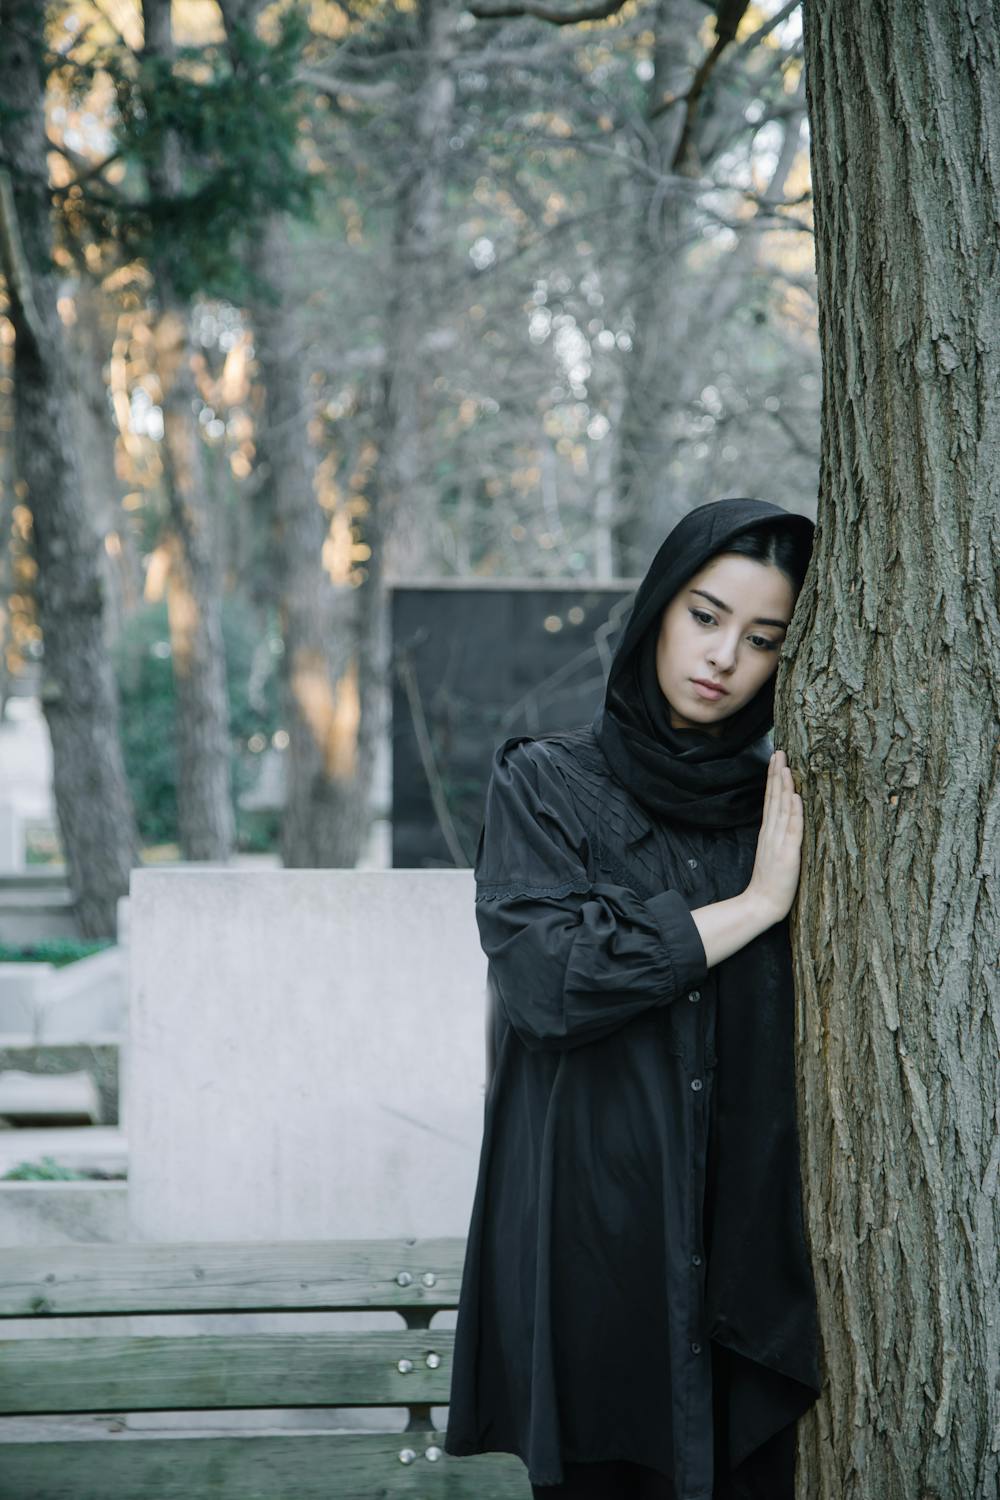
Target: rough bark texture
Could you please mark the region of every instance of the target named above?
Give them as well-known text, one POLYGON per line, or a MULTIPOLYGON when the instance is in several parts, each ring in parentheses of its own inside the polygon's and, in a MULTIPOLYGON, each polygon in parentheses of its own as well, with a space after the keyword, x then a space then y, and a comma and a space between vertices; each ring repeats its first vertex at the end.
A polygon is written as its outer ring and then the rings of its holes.
MULTIPOLYGON (((335 590, 321 560, 328 519, 317 500, 315 455, 308 435, 310 411, 302 376, 301 332, 284 297, 276 304, 257 299, 251 308, 257 360, 266 398, 257 438, 257 460, 265 472, 260 496, 272 541, 271 564, 284 644, 282 660, 286 728, 288 732, 286 795, 281 838, 282 860, 289 867, 352 867, 357 861, 368 822, 367 771, 371 760, 358 757, 359 710, 356 660, 352 660, 356 607, 355 590, 347 586, 335 590)), ((264 226, 259 243, 258 273, 278 293, 289 284, 287 234, 283 222, 274 218, 264 226)))
POLYGON ((98 543, 84 497, 70 422, 71 404, 65 338, 56 310, 41 57, 44 12, 30 0, 6 0, 0 7, 0 96, 8 113, 3 119, 2 156, 17 166, 16 174, 0 173, 0 250, 16 338, 14 372, 15 468, 33 519, 33 546, 38 565, 37 600, 45 651, 41 698, 52 742, 54 794, 61 837, 80 927, 85 935, 114 935, 117 899, 128 891, 129 870, 138 859, 138 843, 120 746, 116 692, 104 640, 104 603, 98 543))
MULTIPOLYGON (((217 564, 216 517, 210 501, 203 447, 196 418, 198 395, 192 366, 189 308, 177 292, 172 258, 183 253, 182 247, 163 238, 151 264, 160 314, 155 330, 159 374, 163 392, 163 475, 175 537, 167 594, 174 681, 177 701, 178 807, 181 846, 185 859, 226 861, 232 852, 235 832, 231 785, 231 754, 228 695, 221 617, 221 584, 217 564)), ((143 0, 144 50, 146 57, 168 59, 173 56, 170 0, 143 0)), ((149 167, 150 188, 157 199, 168 200, 183 191, 182 165, 176 141, 167 134, 159 161, 149 167)))
POLYGON ((995 1500, 1000 1486, 1000 1239, 998 1232, 1000 986, 1000 623, 996 558, 1000 555, 1000 309, 997 297, 997 223, 1000 213, 1000 11, 997 4, 944 6, 933 0, 810 0, 805 24, 823 369, 822 464, 816 556, 788 643, 793 666, 777 690, 776 744, 787 747, 806 807, 802 879, 795 909, 799 1107, 807 1227, 817 1280, 827 1385, 823 1398, 799 1427, 799 1493, 810 1500, 995 1500))

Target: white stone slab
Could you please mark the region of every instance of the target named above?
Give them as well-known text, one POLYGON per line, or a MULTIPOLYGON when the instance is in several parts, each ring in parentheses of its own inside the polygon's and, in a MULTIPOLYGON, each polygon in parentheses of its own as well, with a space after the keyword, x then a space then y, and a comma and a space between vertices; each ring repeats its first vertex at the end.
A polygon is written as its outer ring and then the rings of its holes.
POLYGON ((130 1150, 129 1235, 139 1239, 306 1238, 466 1234, 482 1135, 485 1068, 485 958, 478 943, 472 871, 244 871, 142 869, 133 873, 130 909, 130 1009, 125 1092, 130 1150))
POLYGON ((32 1127, 0 1130, 0 1178, 10 1168, 24 1162, 36 1163, 44 1156, 53 1158, 59 1165, 78 1169, 120 1173, 126 1170, 128 1158, 128 1145, 124 1131, 112 1126, 80 1126, 76 1127, 32 1127))
POLYGON ((4 718, 0 722, 0 782, 7 800, 12 801, 23 818, 55 822, 55 812, 52 788, 52 762, 51 743, 46 721, 38 698, 13 696, 7 701, 4 718))
POLYGON ((35 1073, 8 1069, 0 1072, 0 1116, 13 1121, 39 1121, 48 1118, 61 1118, 68 1124, 99 1124, 101 1120, 101 1104, 98 1089, 92 1077, 84 1071, 61 1073, 35 1073))
POLYGON ((126 1210, 127 1184, 123 1182, 83 1181, 44 1182, 38 1181, 0 1182, 0 1247, 122 1241, 126 1238, 127 1215, 126 1210))
POLYGON ((8 798, 2 798, 0 802, 0 873, 17 873, 25 868, 25 839, 23 819, 17 806, 8 798))
POLYGON ((35 1032, 38 998, 56 971, 50 963, 4 962, 0 964, 0 1034, 33 1040, 35 1032))
POLYGON ((36 994, 35 1033, 38 1042, 64 1045, 90 1041, 124 1033, 126 1021, 125 964, 123 952, 112 947, 56 969, 46 983, 40 986, 36 994))

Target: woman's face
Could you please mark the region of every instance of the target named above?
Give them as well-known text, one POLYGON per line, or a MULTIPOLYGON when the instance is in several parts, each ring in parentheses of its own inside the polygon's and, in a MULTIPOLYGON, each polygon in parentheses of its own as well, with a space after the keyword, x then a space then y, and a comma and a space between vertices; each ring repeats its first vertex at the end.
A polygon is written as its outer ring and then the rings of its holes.
POLYGON ((789 578, 775 565, 735 554, 720 554, 692 576, 664 610, 659 631, 656 661, 659 685, 669 705, 673 728, 698 727, 721 733, 722 722, 743 707, 776 671, 781 647, 795 602, 795 591, 789 578), (693 680, 720 684, 725 693, 702 692, 693 680))

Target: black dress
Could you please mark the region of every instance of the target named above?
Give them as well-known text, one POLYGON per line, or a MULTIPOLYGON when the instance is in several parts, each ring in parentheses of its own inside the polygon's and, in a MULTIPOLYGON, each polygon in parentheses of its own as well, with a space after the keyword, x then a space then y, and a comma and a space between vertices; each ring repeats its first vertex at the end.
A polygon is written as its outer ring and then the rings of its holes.
POLYGON ((691 910, 744 890, 753 867, 756 828, 685 828, 651 816, 612 774, 590 725, 568 733, 507 739, 495 755, 476 861, 476 914, 489 966, 490 1048, 482 1150, 462 1281, 445 1451, 457 1456, 500 1450, 521 1456, 533 1484, 561 1483, 564 1462, 630 1459, 667 1475, 679 1500, 793 1500, 795 1422, 820 1392, 814 1286, 802 1226, 793 1058, 793 997, 787 923, 780 923, 710 970, 691 910))

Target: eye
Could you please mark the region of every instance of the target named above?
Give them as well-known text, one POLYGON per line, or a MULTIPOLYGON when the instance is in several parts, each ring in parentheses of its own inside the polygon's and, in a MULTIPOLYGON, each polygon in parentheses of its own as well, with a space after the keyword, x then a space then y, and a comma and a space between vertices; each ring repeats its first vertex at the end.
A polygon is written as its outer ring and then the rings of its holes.
MULTIPOLYGON (((777 650, 780 643, 755 635, 749 638, 755 649, 767 651, 777 650)), ((714 617, 706 611, 691 607, 688 612, 702 625, 712 625, 716 623, 714 617)))

